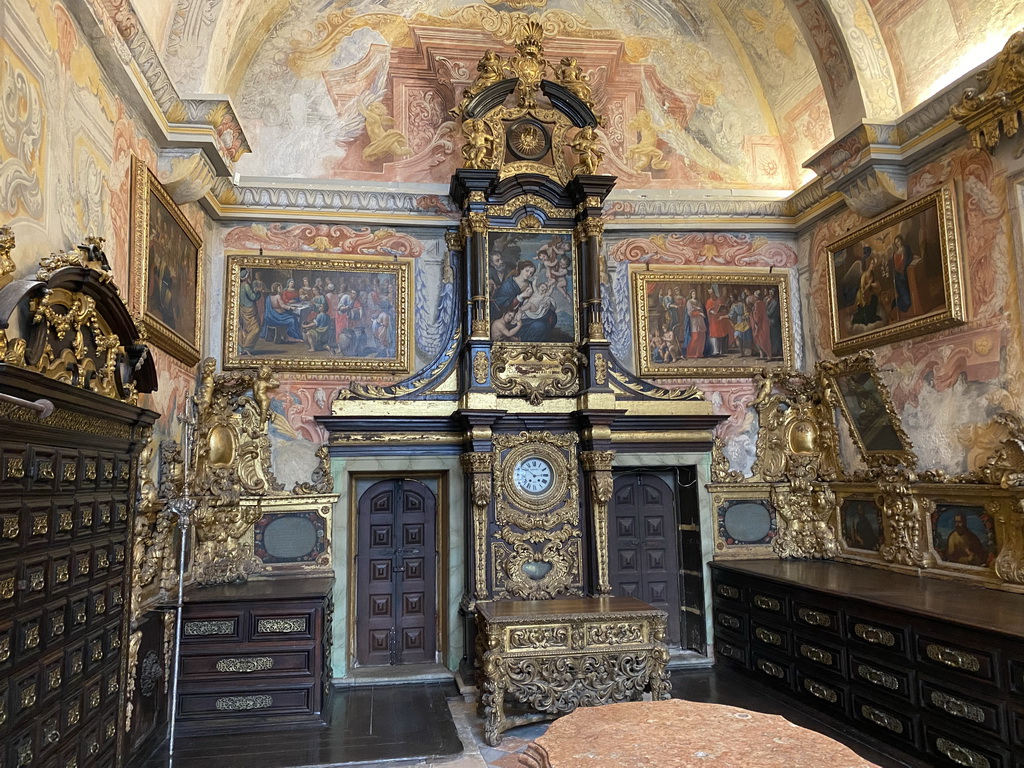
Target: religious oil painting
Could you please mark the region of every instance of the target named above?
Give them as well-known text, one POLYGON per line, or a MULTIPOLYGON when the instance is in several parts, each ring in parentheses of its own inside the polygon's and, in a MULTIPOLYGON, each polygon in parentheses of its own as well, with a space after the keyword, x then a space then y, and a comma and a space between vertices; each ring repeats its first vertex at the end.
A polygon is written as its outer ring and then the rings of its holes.
POLYGON ((851 434, 865 461, 871 466, 883 459, 895 459, 911 464, 915 461, 910 441, 901 424, 892 402, 887 388, 880 378, 872 354, 868 352, 830 363, 826 370, 831 382, 830 392, 833 402, 840 410, 849 425, 851 434))
POLYGON ((949 503, 937 502, 931 514, 932 547, 940 560, 948 564, 981 568, 987 568, 993 565, 999 550, 995 517, 986 506, 975 503, 949 503))
POLYGON ((839 510, 842 539, 847 548, 869 552, 878 552, 884 540, 881 513, 874 499, 868 496, 850 495, 840 501, 839 510))
POLYGON ((572 343, 578 340, 576 324, 576 287, 572 237, 571 232, 549 231, 543 232, 494 229, 488 235, 487 250, 490 339, 495 342, 518 342, 547 344, 572 343))
POLYGON ((772 544, 778 532, 776 508, 770 498, 770 487, 766 484, 751 484, 742 486, 730 485, 708 485, 716 515, 715 558, 751 558, 772 556, 772 544))
POLYGON ((833 352, 841 354, 923 334, 964 322, 965 311, 953 194, 950 187, 945 187, 896 210, 828 246, 828 268, 833 352))
POLYGON ((792 366, 792 356, 788 280, 788 272, 747 269, 717 272, 659 269, 632 267, 631 290, 635 324, 638 373, 641 377, 726 376, 750 375, 768 366, 792 366))
POLYGON ((202 246, 201 239, 151 171, 138 158, 132 157, 132 243, 131 276, 132 303, 141 313, 149 338, 154 344, 188 365, 196 364, 200 357, 202 290, 202 246))
POLYGON ((225 367, 240 367, 266 363, 283 370, 329 371, 408 374, 411 355, 411 262, 399 259, 373 259, 351 256, 319 258, 301 254, 258 255, 228 254, 225 321, 225 367))

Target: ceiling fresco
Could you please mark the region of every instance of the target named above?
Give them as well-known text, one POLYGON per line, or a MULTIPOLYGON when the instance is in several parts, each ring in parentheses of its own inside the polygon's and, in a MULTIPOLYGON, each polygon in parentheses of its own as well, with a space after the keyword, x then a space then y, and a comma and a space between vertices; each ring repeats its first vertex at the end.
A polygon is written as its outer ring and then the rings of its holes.
POLYGON ((476 75, 476 63, 488 48, 507 56, 525 19, 537 18, 545 28, 544 55, 551 65, 571 55, 589 76, 605 123, 600 135, 606 159, 600 171, 618 176, 620 189, 693 189, 794 190, 814 175, 802 165, 823 146, 864 119, 892 120, 927 96, 953 56, 964 58, 963 73, 992 38, 992 55, 1024 15, 1024 2, 986 0, 984 14, 967 0, 449 0, 148 0, 134 3, 180 94, 227 93, 233 102, 253 150, 236 167, 242 177, 303 179, 375 186, 395 183, 444 185, 461 161, 461 134, 449 113, 476 75))

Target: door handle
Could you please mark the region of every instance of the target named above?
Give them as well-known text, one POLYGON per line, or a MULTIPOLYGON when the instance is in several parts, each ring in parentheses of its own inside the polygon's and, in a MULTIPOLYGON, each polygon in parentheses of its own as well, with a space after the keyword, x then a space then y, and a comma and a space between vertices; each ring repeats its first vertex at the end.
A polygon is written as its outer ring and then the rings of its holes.
POLYGON ((406 569, 405 566, 397 567, 393 567, 393 573, 404 573, 406 569))

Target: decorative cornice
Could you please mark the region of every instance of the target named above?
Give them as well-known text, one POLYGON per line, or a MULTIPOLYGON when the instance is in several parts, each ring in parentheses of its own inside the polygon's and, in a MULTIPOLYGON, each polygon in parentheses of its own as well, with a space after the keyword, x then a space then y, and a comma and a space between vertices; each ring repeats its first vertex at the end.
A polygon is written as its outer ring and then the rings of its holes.
POLYGON ((981 92, 976 88, 969 88, 964 91, 960 101, 950 109, 951 116, 963 125, 970 135, 974 146, 980 149, 993 150, 1004 134, 1008 137, 1015 136, 1019 127, 1020 116, 1024 110, 1024 29, 1012 35, 992 63, 977 74, 977 79, 981 92))

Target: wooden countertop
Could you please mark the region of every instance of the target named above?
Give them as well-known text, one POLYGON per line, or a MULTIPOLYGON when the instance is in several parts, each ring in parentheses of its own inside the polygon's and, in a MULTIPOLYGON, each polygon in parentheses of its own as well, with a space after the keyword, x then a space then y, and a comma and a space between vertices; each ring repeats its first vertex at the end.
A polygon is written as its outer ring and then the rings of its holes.
POLYGON ((846 563, 771 559, 710 563, 713 569, 726 573, 730 572, 757 577, 791 586, 802 586, 842 598, 890 607, 921 616, 988 630, 1015 637, 1024 637, 1024 595, 997 590, 978 585, 926 576, 917 576, 846 563))
POLYGON ((289 576, 248 581, 244 583, 206 587, 191 587, 186 590, 184 601, 191 604, 220 602, 290 600, 322 597, 332 591, 334 576, 297 577, 289 576))

